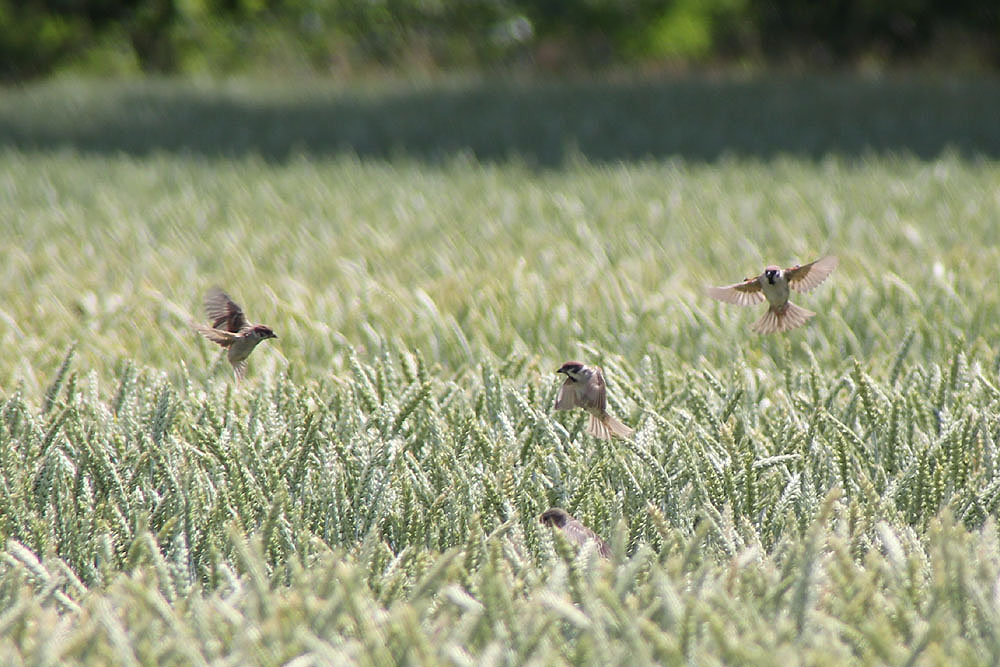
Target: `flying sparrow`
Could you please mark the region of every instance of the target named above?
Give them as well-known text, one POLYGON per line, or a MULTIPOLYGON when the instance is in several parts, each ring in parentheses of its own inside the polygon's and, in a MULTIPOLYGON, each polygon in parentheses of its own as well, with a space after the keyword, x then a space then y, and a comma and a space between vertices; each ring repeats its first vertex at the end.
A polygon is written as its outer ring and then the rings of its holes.
POLYGON ((805 324, 815 313, 789 302, 790 289, 803 293, 810 291, 822 283, 837 266, 838 260, 833 256, 827 256, 811 263, 782 270, 776 265, 767 266, 761 275, 724 287, 707 287, 707 293, 717 300, 744 306, 755 305, 767 300, 769 304, 767 312, 750 328, 759 333, 764 334, 787 331, 805 324))
POLYGON ((568 410, 578 407, 584 408, 591 416, 587 430, 592 436, 602 439, 610 439, 612 435, 626 438, 632 435, 633 430, 607 413, 606 386, 602 370, 598 366, 589 367, 579 362, 571 361, 562 365, 556 372, 566 374, 566 379, 560 389, 554 406, 556 410, 568 410))
POLYGON ((610 559, 612 555, 609 547, 606 542, 595 533, 561 508, 552 508, 547 510, 541 515, 539 520, 541 524, 558 528, 562 531, 568 540, 582 547, 586 542, 594 542, 598 552, 602 557, 610 559))
POLYGON ((255 347, 263 340, 277 337, 271 328, 264 325, 249 323, 240 306, 218 287, 212 287, 206 295, 204 304, 208 318, 211 322, 210 326, 195 325, 196 330, 208 339, 228 350, 227 357, 233 368, 238 382, 244 378, 247 365, 247 359, 255 347))

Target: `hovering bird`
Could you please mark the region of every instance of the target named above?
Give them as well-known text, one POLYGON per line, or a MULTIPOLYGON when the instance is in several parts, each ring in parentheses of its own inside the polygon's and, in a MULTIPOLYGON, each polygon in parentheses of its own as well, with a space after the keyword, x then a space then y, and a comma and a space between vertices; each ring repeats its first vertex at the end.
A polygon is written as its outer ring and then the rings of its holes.
POLYGON ((598 366, 590 367, 574 360, 563 364, 556 372, 566 374, 566 379, 560 389, 554 406, 556 410, 568 410, 578 407, 584 408, 591 416, 587 430, 592 436, 602 439, 610 439, 612 435, 626 438, 632 435, 633 430, 616 419, 607 412, 606 385, 602 371, 598 366))
POLYGON ((580 546, 584 545, 588 542, 593 542, 598 552, 602 557, 610 559, 612 555, 609 547, 606 542, 595 533, 561 508, 552 508, 547 510, 541 515, 539 520, 541 524, 557 528, 561 530, 568 540, 580 546))
POLYGON ((204 303, 207 316, 211 322, 210 326, 195 325, 196 330, 208 339, 228 350, 227 357, 234 370, 238 382, 244 378, 247 365, 247 359, 256 346, 263 340, 278 337, 269 326, 250 323, 244 314, 242 308, 218 287, 213 287, 207 292, 204 303))
POLYGON ((791 303, 789 299, 790 289, 802 293, 808 292, 822 283, 837 266, 838 260, 833 256, 826 256, 811 263, 782 270, 776 265, 767 266, 761 275, 724 287, 708 287, 707 292, 711 297, 724 302, 745 306, 752 306, 767 300, 769 307, 761 319, 750 328, 756 332, 764 334, 788 331, 806 323, 815 313, 791 303))

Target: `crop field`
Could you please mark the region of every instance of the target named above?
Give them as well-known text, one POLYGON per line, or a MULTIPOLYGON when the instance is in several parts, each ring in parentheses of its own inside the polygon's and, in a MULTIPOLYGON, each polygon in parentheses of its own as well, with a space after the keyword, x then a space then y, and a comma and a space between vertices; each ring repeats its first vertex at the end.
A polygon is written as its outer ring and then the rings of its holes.
POLYGON ((9 664, 325 665, 330 664, 997 664, 1000 660, 1000 133, 1000 81, 829 78, 819 79, 530 82, 323 83, 57 81, 0 93, 0 663, 9 664), (774 263, 789 266, 834 253, 841 263, 824 285, 792 301, 818 313, 802 330, 764 337, 748 330, 765 310, 716 303, 703 287, 733 283, 774 263), (221 352, 191 327, 206 321, 201 299, 216 284, 279 336, 255 349, 239 386, 221 352), (607 376, 609 410, 637 431, 631 439, 599 441, 585 433, 586 413, 553 411, 563 361, 599 364, 607 376), (576 546, 537 519, 549 507, 563 507, 609 542, 613 558, 576 546))

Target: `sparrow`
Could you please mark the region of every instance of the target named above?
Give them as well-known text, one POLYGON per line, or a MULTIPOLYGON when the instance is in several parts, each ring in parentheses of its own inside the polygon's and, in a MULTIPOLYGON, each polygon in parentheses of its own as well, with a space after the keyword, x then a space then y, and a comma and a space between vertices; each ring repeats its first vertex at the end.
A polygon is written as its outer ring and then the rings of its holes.
POLYGON ((761 275, 724 287, 707 287, 708 295, 720 301, 745 306, 755 305, 767 300, 769 307, 761 319, 750 328, 761 334, 789 331, 806 323, 815 313, 789 302, 790 289, 803 293, 810 291, 822 283, 837 266, 838 260, 833 256, 826 256, 811 263, 782 270, 776 265, 767 266, 761 275))
POLYGON ((277 337, 270 327, 259 324, 253 324, 248 321, 241 307, 232 300, 224 291, 217 287, 213 287, 207 292, 204 303, 207 316, 211 322, 210 326, 195 325, 196 330, 208 339, 228 350, 227 357, 234 370, 238 382, 243 379, 247 366, 247 359, 256 346, 263 340, 277 337))
POLYGON ((633 430, 613 417, 607 412, 606 385, 602 370, 596 366, 590 367, 574 360, 563 364, 556 372, 566 374, 566 379, 560 388, 554 407, 558 410, 568 410, 578 407, 584 408, 591 416, 587 430, 592 436, 602 439, 610 439, 612 435, 626 438, 632 435, 633 430))
POLYGON ((552 508, 547 510, 541 515, 539 520, 541 524, 557 528, 561 530, 568 540, 580 546, 590 542, 594 543, 599 554, 603 557, 609 559, 613 556, 607 543, 595 533, 561 508, 552 508))

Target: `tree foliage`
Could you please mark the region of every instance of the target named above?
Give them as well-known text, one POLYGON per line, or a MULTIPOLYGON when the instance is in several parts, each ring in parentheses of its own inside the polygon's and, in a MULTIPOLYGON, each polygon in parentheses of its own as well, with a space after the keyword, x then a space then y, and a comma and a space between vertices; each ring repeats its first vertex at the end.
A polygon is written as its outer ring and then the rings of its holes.
POLYGON ((476 0, 464 2, 417 0, 141 0, 0 0, 0 74, 9 79, 44 75, 111 41, 130 50, 139 71, 168 73, 190 69, 196 63, 220 72, 253 67, 280 50, 319 72, 337 67, 399 66, 478 67, 522 62, 542 67, 591 67, 666 59, 685 62, 738 58, 763 62, 792 60, 837 65, 874 57, 888 62, 927 59, 936 54, 958 52, 985 67, 1000 63, 995 37, 1000 27, 1000 10, 994 4, 965 0, 942 4, 927 0, 840 0, 804 3, 793 0, 476 0))

